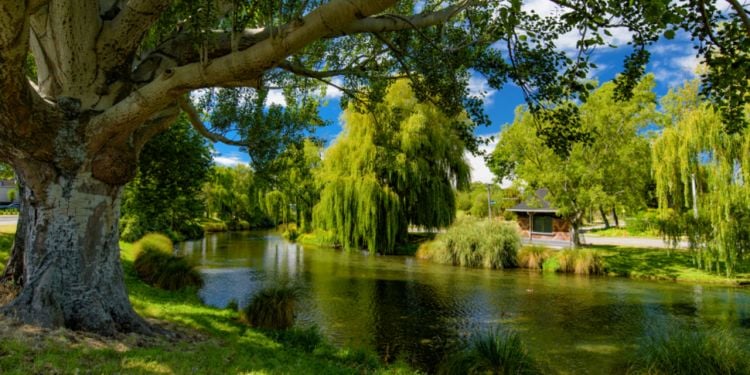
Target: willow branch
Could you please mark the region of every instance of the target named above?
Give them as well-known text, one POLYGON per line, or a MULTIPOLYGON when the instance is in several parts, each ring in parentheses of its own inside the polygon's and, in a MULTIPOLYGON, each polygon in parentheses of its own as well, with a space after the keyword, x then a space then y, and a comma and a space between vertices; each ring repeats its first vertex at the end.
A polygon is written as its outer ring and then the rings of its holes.
POLYGON ((193 127, 199 134, 213 142, 220 142, 225 144, 243 147, 247 147, 247 144, 227 138, 219 134, 214 133, 208 130, 201 119, 199 113, 189 101, 188 99, 182 97, 178 99, 178 101, 180 107, 188 116, 190 122, 193 127))

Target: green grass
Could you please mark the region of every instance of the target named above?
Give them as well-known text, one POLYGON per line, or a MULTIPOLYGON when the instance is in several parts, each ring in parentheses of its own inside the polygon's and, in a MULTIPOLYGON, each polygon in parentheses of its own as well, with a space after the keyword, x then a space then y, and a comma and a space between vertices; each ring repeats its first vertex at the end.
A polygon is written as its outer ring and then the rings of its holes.
POLYGON ((621 227, 612 227, 605 229, 594 229, 586 232, 586 236, 613 237, 634 237, 657 238, 661 238, 661 237, 657 229, 649 229, 642 231, 636 231, 629 229, 621 227))
MULTIPOLYGON (((366 373, 414 373, 409 369, 401 367, 384 367, 368 352, 315 344, 315 349, 310 353, 310 344, 303 344, 315 338, 281 338, 274 340, 270 335, 248 327, 240 322, 236 311, 217 309, 203 305, 193 291, 170 292, 151 287, 138 279, 133 268, 134 250, 132 245, 122 243, 122 257, 125 280, 134 309, 143 317, 158 320, 184 337, 178 339, 150 338, 134 335, 124 335, 114 340, 63 330, 45 330, 24 326, 19 327, 0 317, 0 373, 7 374, 88 372, 93 373, 164 373, 185 374, 189 373, 210 374, 256 373, 260 374, 281 373, 293 374, 310 373, 339 374, 366 373)), ((0 259, 6 259, 10 248, 9 235, 0 235, 0 259)))
POLYGON ((608 273, 617 276, 623 276, 640 279, 663 280, 724 284, 750 283, 750 262, 746 261, 738 267, 738 272, 735 278, 730 279, 722 275, 707 272, 694 266, 691 253, 687 250, 677 250, 607 246, 592 246, 587 248, 595 251, 602 256, 608 273))
POLYGON ((717 330, 707 330, 684 327, 671 327, 645 337, 631 359, 626 374, 671 375, 693 374, 712 375, 735 374, 750 374, 750 353, 731 335, 727 331, 717 330))
POLYGON ((537 362, 528 352, 521 339, 519 334, 513 331, 496 329, 474 335, 464 348, 446 359, 440 366, 438 373, 446 375, 481 374, 513 374, 522 375, 543 374, 541 367, 537 362))

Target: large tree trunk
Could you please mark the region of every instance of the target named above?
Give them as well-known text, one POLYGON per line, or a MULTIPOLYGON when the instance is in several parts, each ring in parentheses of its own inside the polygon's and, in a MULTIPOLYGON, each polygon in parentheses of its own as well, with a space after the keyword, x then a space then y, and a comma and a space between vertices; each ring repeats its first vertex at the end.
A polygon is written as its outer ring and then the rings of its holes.
POLYGON ((50 327, 64 326, 73 329, 90 331, 109 335, 119 332, 134 332, 148 333, 152 330, 146 322, 135 313, 130 304, 124 284, 120 256, 118 227, 121 186, 112 186, 93 178, 90 173, 84 172, 71 175, 61 175, 43 184, 27 184, 23 187, 25 226, 19 233, 23 240, 23 288, 15 300, 3 309, 5 313, 27 323, 50 327))

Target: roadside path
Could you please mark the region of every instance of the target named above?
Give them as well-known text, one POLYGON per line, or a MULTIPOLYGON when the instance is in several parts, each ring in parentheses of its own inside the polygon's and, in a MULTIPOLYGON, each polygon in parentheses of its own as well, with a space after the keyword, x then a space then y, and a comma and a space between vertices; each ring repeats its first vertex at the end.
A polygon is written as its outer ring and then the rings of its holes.
POLYGON ((0 226, 7 225, 13 225, 17 224, 18 219, 18 215, 0 215, 0 226))

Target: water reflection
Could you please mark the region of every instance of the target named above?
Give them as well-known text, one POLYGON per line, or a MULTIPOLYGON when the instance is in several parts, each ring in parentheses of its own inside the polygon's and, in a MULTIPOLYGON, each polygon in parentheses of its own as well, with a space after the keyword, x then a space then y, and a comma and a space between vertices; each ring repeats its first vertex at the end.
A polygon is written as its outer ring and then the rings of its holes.
POLYGON ((593 278, 530 272, 524 270, 502 271, 467 269, 438 265, 406 257, 381 257, 358 252, 343 252, 292 244, 269 232, 212 234, 202 241, 183 243, 180 250, 199 264, 205 276, 205 286, 199 293, 205 303, 222 308, 233 298, 243 307, 255 292, 268 283, 291 282, 301 286, 304 295, 298 320, 301 325, 317 324, 334 343, 373 348, 386 360, 402 359, 430 372, 449 349, 472 331, 498 325, 506 325, 518 330, 533 353, 552 362, 563 373, 612 373, 622 359, 649 330, 677 322, 729 329, 750 346, 750 293, 745 289, 637 281, 618 278, 593 278))

